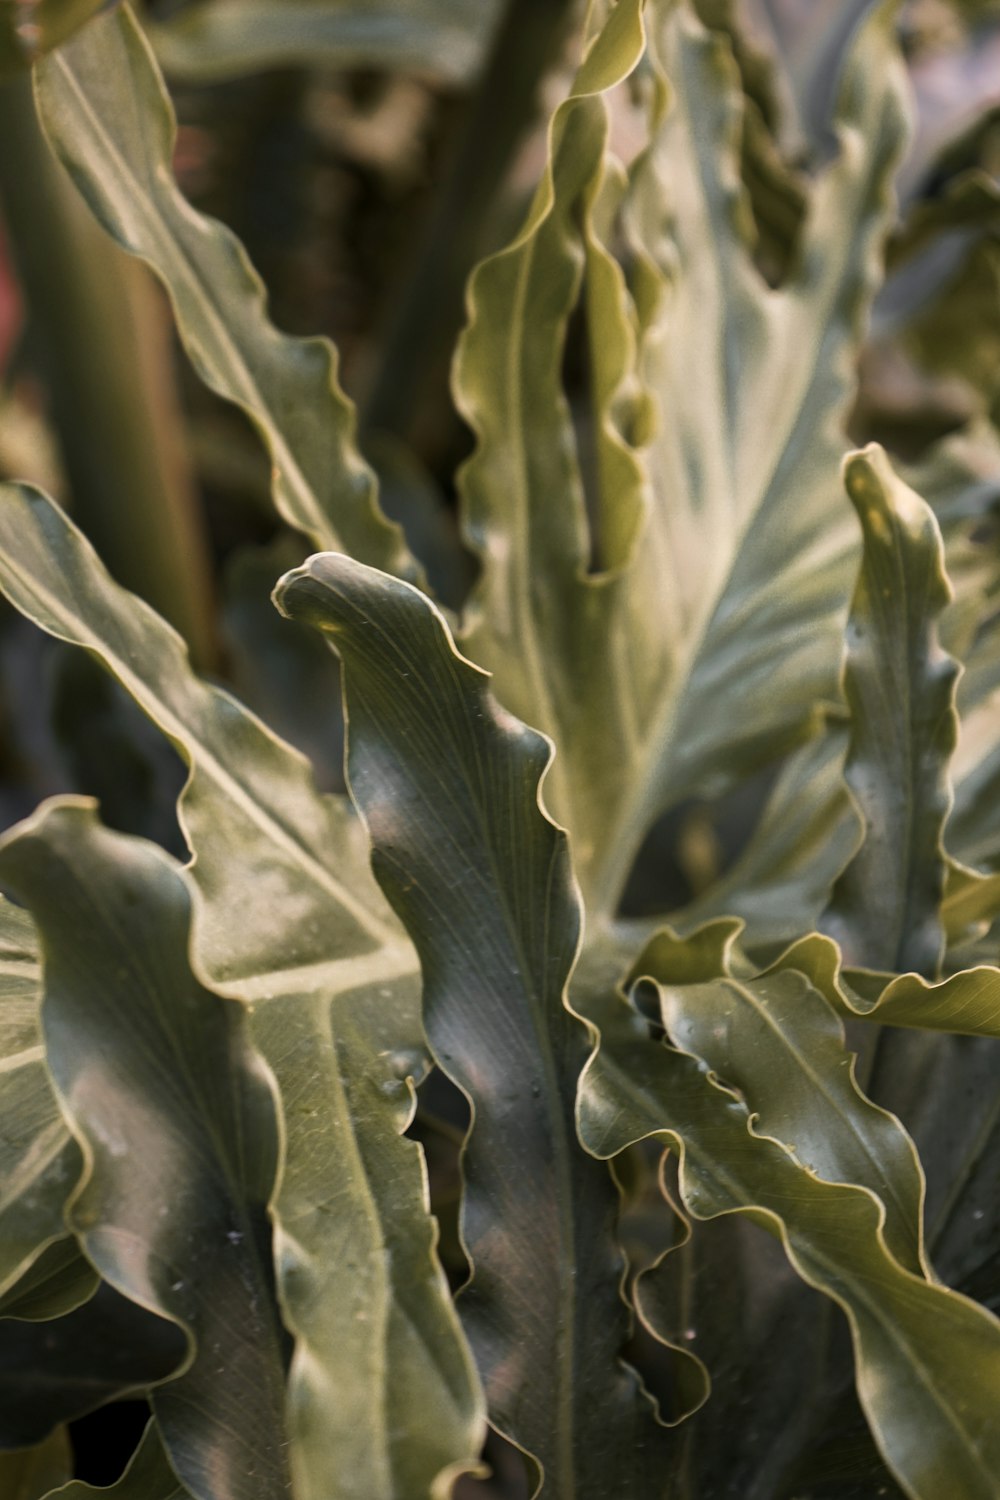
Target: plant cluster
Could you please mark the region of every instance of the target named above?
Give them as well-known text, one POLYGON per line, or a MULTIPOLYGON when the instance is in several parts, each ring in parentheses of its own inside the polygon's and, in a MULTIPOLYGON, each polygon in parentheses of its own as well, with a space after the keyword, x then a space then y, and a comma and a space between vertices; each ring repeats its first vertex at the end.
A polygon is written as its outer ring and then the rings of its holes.
MULTIPOLYGON (((449 323, 427 266, 360 433, 330 342, 278 332, 241 241, 183 197, 174 174, 175 121, 156 57, 190 80, 308 59, 501 79, 514 31, 500 14, 485 62, 478 6, 202 0, 177 10, 46 0, 0 7, 0 63, 33 64, 34 99, 50 148, 103 231, 166 288, 179 340, 205 387, 247 416, 267 454, 279 534, 232 570, 229 657, 214 655, 208 587, 176 541, 195 534, 164 492, 134 494, 103 542, 74 483, 64 509, 31 482, 0 483, 0 589, 15 611, 61 644, 62 719, 79 761, 101 761, 111 816, 79 792, 49 797, 0 842, 0 1494, 19 1500, 97 1495, 73 1470, 65 1424, 128 1394, 148 1398, 150 1418, 115 1500, 441 1500, 482 1495, 582 1500, 996 1500, 1000 1478, 1000 695, 997 190, 984 115, 942 146, 911 130, 899 7, 885 2, 823 8, 779 64, 722 0, 595 0, 586 10, 524 222, 469 276, 449 389, 473 442, 454 476, 454 511, 374 440, 393 426, 427 305, 449 323), (136 575, 135 524, 145 529, 149 582, 136 575), (96 661, 118 686, 111 696, 76 656, 96 661)), ((99 481, 166 483, 153 437, 132 426, 99 481)))

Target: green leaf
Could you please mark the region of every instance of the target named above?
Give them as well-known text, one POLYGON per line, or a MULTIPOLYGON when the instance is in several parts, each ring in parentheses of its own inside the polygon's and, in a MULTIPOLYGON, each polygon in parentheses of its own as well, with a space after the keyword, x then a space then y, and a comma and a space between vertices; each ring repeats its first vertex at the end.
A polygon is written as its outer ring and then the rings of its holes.
POLYGON ((241 997, 259 998, 325 978, 314 967, 335 964, 341 953, 384 955, 387 978, 412 968, 411 950, 387 910, 369 873, 364 833, 342 800, 317 796, 307 763, 225 693, 202 682, 192 673, 181 638, 148 606, 112 582, 87 542, 50 500, 27 487, 5 486, 0 491, 0 586, 13 604, 50 634, 92 651, 174 744, 194 772, 184 793, 181 816, 184 832, 198 853, 196 878, 203 898, 196 913, 197 941, 214 983, 241 984, 241 997), (293 890, 297 895, 292 914, 274 895, 293 890), (247 890, 245 859, 253 861, 257 878, 247 890), (332 909, 337 926, 334 934, 327 927, 332 909))
POLYGON ((864 533, 863 563, 851 606, 844 687, 852 718, 845 777, 863 825, 862 844, 836 884, 823 923, 852 965, 936 975, 943 955, 944 933, 940 912, 946 869, 941 833, 951 804, 949 765, 957 740, 958 724, 954 700, 959 664, 938 646, 937 622, 951 598, 939 528, 928 506, 894 475, 883 453, 874 446, 846 461, 845 481, 864 533))
POLYGON ((72 1470, 72 1454, 67 1433, 59 1429, 41 1445, 27 1450, 0 1453, 0 1485, 6 1500, 41 1500, 51 1488, 69 1478, 72 1470))
MULTIPOLYGON (((812 1429, 827 1394, 831 1309, 790 1267, 779 1243, 744 1216, 728 1215, 688 1225, 689 1239, 668 1252, 638 1279, 637 1302, 661 1335, 668 1335, 705 1362, 711 1378, 710 1396, 677 1433, 684 1455, 678 1466, 691 1495, 739 1495, 747 1500, 771 1500, 782 1492, 779 1481, 803 1449, 809 1451, 814 1440, 812 1429)), ((673 1156, 668 1188, 671 1204, 678 1207, 673 1156)))
POLYGON ((228 1474, 234 1500, 265 1500, 291 1494, 284 1426, 284 1369, 281 1328, 271 1291, 271 1235, 266 1210, 279 1168, 279 1129, 270 1079, 253 1049, 244 1012, 201 986, 189 968, 191 897, 180 868, 156 846, 102 829, 90 804, 67 801, 51 803, 7 838, 0 852, 0 876, 28 903, 39 929, 44 961, 43 1022, 49 1066, 85 1158, 85 1174, 72 1205, 72 1220, 96 1269, 125 1296, 180 1325, 190 1340, 181 1372, 152 1392, 153 1405, 174 1465, 198 1500, 218 1500, 214 1475, 228 1474))
POLYGON ((470 282, 470 315, 456 364, 456 396, 478 444, 462 478, 467 534, 484 567, 465 641, 471 654, 494 672, 498 696, 512 711, 549 733, 559 747, 548 785, 553 811, 570 829, 577 869, 595 919, 614 909, 639 844, 659 811, 697 793, 715 794, 786 750, 814 724, 818 701, 836 692, 840 627, 856 549, 837 476, 859 333, 876 279, 878 242, 887 220, 887 181, 904 139, 899 67, 889 10, 879 7, 853 37, 839 81, 837 123, 845 149, 813 184, 797 270, 777 293, 766 286, 752 264, 747 205, 737 186, 741 94, 726 41, 703 30, 685 3, 649 5, 653 143, 633 166, 623 213, 633 271, 590 321, 592 348, 612 343, 625 371, 616 399, 639 381, 647 396, 645 419, 618 438, 630 450, 631 480, 597 496, 588 523, 578 458, 560 371, 561 349, 580 288, 589 206, 600 196, 604 171, 604 106, 600 97, 635 66, 642 43, 635 6, 618 4, 552 125, 549 165, 524 229, 509 248, 482 264, 470 282), (732 703, 753 703, 753 713, 733 712, 732 703))
POLYGON ((0 74, 9 73, 29 67, 50 50, 61 45, 81 26, 114 0, 36 0, 28 6, 15 0, 0 0, 0 74))
MULTIPOLYGON (((943 1494, 961 1494, 964 1500, 986 1500, 994 1494, 1000 1454, 994 1395, 1000 1375, 1000 1324, 981 1307, 906 1270, 889 1252, 883 1233, 884 1207, 864 1186, 824 1181, 778 1141, 758 1131, 751 1102, 714 1078, 709 1062, 650 1038, 645 1022, 620 1001, 592 999, 587 1018, 600 1027, 601 1039, 582 1082, 579 1122, 584 1143, 599 1156, 608 1157, 650 1134, 668 1140, 681 1153, 681 1191, 685 1207, 696 1219, 745 1212, 780 1237, 793 1266, 805 1280, 837 1301, 847 1314, 854 1344, 858 1393, 881 1453, 914 1500, 936 1500, 943 1494)), ((781 1078, 771 1079, 772 1091, 780 1097, 781 1078)))
POLYGON ((166 73, 184 80, 210 82, 280 66, 389 69, 414 72, 448 84, 467 84, 477 71, 498 8, 494 0, 336 0, 201 0, 161 22, 150 22, 145 26, 166 73))
POLYGON ((46 1250, 66 1241, 65 1204, 81 1173, 81 1157, 60 1111, 47 1071, 38 1013, 40 998, 37 940, 29 914, 7 901, 0 901, 0 1131, 0 1313, 7 1313, 24 1288, 23 1279, 46 1250))
POLYGON ((47 631, 91 650, 176 746, 192 770, 179 813, 196 859, 195 953, 214 986, 251 1003, 254 1035, 279 1081, 286 1139, 285 1173, 274 1209, 278 1250, 278 1290, 285 1321, 299 1341, 290 1371, 289 1418, 297 1500, 328 1500, 341 1441, 349 1446, 353 1495, 407 1500, 428 1493, 446 1465, 475 1465, 482 1438, 482 1396, 436 1256, 420 1149, 399 1137, 411 1105, 401 1094, 401 1072, 418 1072, 422 1049, 417 958, 371 877, 365 834, 344 799, 317 795, 307 763, 230 697, 193 676, 179 638, 150 608, 112 583, 84 539, 48 500, 23 486, 0 489, 0 589, 47 631), (339 1018, 344 1006, 345 1044, 360 1050, 357 1090, 344 1089, 339 1018), (380 1332, 354 1314, 366 1307, 380 1332), (331 1403, 330 1390, 342 1388, 351 1396, 331 1403))
POLYGON ((821 992, 801 973, 784 966, 757 977, 733 978, 729 951, 740 928, 735 922, 718 922, 681 941, 667 929, 650 942, 634 971, 656 982, 659 1018, 677 1046, 697 1056, 746 1102, 754 1117, 754 1130, 779 1141, 811 1172, 829 1182, 848 1182, 865 1188, 884 1205, 883 1240, 896 1261, 918 1275, 925 1272, 922 1238, 923 1179, 914 1147, 895 1118, 873 1105, 858 1088, 841 1024, 821 992))
POLYGON ((105 1495, 110 1500, 193 1500, 192 1493, 181 1484, 172 1470, 161 1443, 155 1422, 150 1422, 138 1449, 121 1478, 109 1487, 94 1487, 81 1481, 74 1481, 53 1492, 46 1500, 92 1500, 105 1495))
POLYGON ((840 952, 835 943, 825 935, 813 934, 791 945, 776 959, 771 971, 793 969, 805 974, 845 1019, 862 1019, 888 1025, 988 1037, 1000 1037, 1000 969, 986 965, 963 971, 933 983, 914 973, 893 976, 849 969, 842 973, 840 952))
POLYGON ((599 1499, 625 1488, 648 1494, 661 1483, 669 1444, 631 1372, 617 1360, 628 1334, 628 1313, 620 1297, 621 1261, 610 1230, 618 1201, 611 1178, 578 1147, 573 1120, 576 1080, 586 1053, 585 1032, 564 1004, 564 990, 579 939, 580 915, 564 834, 543 814, 538 786, 552 755, 548 743, 497 707, 482 672, 457 653, 440 613, 419 591, 344 557, 325 554, 281 580, 275 598, 283 612, 326 631, 341 657, 348 719, 348 779, 373 841, 373 868, 419 951, 425 983, 425 1024, 435 1060, 472 1101, 474 1116, 463 1158, 466 1182, 462 1232, 474 1270, 458 1304, 485 1383, 492 1421, 540 1462, 547 1494, 599 1499))
POLYGON ((170 166, 176 126, 169 100, 148 44, 126 6, 98 21, 37 71, 37 101, 49 139, 99 221, 124 249, 146 261, 163 282, 171 298, 181 338, 199 375, 214 392, 239 406, 254 424, 271 457, 274 501, 282 516, 319 546, 341 546, 387 569, 415 578, 420 571, 406 550, 399 527, 388 522, 378 508, 375 477, 355 448, 355 410, 338 385, 336 352, 325 339, 295 339, 279 333, 266 318, 264 288, 235 235, 219 223, 195 213, 179 193, 170 166))

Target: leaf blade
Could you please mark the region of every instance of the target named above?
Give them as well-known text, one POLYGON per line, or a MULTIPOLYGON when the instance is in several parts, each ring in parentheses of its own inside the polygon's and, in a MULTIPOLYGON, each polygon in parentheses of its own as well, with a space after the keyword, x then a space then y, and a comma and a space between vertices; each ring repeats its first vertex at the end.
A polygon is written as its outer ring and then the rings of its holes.
POLYGON ((272 1082, 251 1045, 242 1009, 212 994, 194 978, 187 963, 192 899, 178 866, 155 846, 101 829, 89 805, 67 802, 51 804, 3 843, 0 872, 30 905, 40 930, 45 969, 43 1016, 49 1065, 84 1155, 86 1172, 73 1202, 72 1217, 89 1255, 105 1279, 132 1300, 180 1325, 190 1340, 188 1356, 173 1379, 153 1390, 152 1401, 174 1464, 198 1500, 216 1500, 216 1475, 225 1474, 235 1500, 291 1495, 284 1438, 284 1376, 280 1328, 271 1292, 270 1226, 265 1213, 279 1167, 279 1130, 272 1082))
POLYGON ((178 191, 170 166, 175 123, 168 97, 147 42, 126 6, 99 21, 37 71, 39 109, 50 142, 100 222, 124 249, 146 261, 163 282, 172 301, 181 337, 200 376, 214 392, 240 406, 258 431, 271 457, 274 504, 282 516, 319 546, 344 546, 392 571, 417 578, 419 571, 406 549, 399 527, 387 521, 378 507, 375 476, 355 447, 355 409, 338 385, 336 352, 326 340, 292 338, 278 332, 266 319, 264 287, 235 236, 220 224, 196 213, 178 191))
POLYGON ((328 632, 342 659, 348 717, 349 779, 373 840, 373 867, 419 949, 425 980, 425 1025, 437 1061, 473 1102, 474 1121, 465 1149, 464 1237, 475 1270, 458 1304, 483 1376, 493 1421, 541 1463, 546 1493, 577 1497, 604 1495, 628 1473, 640 1487, 653 1485, 665 1440, 634 1380, 616 1360, 629 1325, 618 1287, 620 1266, 609 1229, 617 1198, 605 1170, 591 1171, 572 1130, 575 1080, 585 1052, 582 1030, 563 1005, 563 990, 579 937, 579 914, 563 835, 540 810, 538 784, 551 754, 545 741, 501 710, 487 694, 483 673, 457 653, 439 613, 418 591, 343 557, 323 554, 286 577, 275 592, 281 610, 328 632), (578 1355, 586 1347, 599 1378, 583 1378, 578 1355))
POLYGON ((951 803, 949 764, 957 742, 958 724, 954 703, 959 664, 937 645, 937 622, 953 596, 945 573, 941 535, 930 509, 894 475, 884 455, 875 446, 846 460, 845 483, 864 530, 863 564, 851 606, 844 685, 853 724, 844 775, 865 828, 862 844, 837 881, 822 926, 839 941, 850 964, 886 970, 919 972, 933 977, 939 970, 945 940, 940 909, 946 880, 942 832, 951 803))

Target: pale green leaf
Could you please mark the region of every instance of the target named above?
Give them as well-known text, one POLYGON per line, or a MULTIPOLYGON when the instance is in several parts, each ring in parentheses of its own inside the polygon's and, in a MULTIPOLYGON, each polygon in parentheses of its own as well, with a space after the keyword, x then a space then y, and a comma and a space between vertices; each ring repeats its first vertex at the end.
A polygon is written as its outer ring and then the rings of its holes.
POLYGON ((81 1173, 81 1158, 61 1113, 47 1071, 38 1013, 40 998, 37 940, 29 914, 7 901, 0 901, 0 1164, 0 1313, 9 1313, 23 1291, 31 1291, 31 1284, 23 1282, 39 1256, 66 1241, 65 1204, 81 1173))
POLYGON ((939 971, 945 940, 940 910, 947 873, 941 833, 952 801, 948 767, 958 737, 954 695, 959 664, 939 647, 937 621, 951 599, 940 533, 930 508, 894 474, 881 450, 873 447, 848 459, 844 479, 864 532, 863 560, 849 615, 844 686, 852 721, 844 775, 863 825, 861 845, 835 885, 822 925, 839 943, 849 964, 887 970, 913 970, 933 976, 939 971))
POLYGON ((492 1421, 540 1462, 546 1495, 602 1500, 624 1489, 650 1495, 661 1484, 671 1448, 633 1374, 617 1360, 628 1334, 628 1312, 620 1296, 621 1261, 610 1229, 618 1200, 610 1175, 581 1150, 573 1127, 576 1080, 586 1054, 585 1031, 564 1005, 564 989, 579 941, 580 913, 564 836, 541 811, 538 787, 552 754, 546 741, 501 710, 488 692, 485 674, 457 653, 439 611, 414 588, 344 557, 324 554, 287 576, 275 592, 282 611, 327 631, 343 662, 350 788, 370 831, 375 871, 420 952, 425 984, 425 1024, 436 1062, 467 1093, 475 1113, 464 1153, 463 1235, 474 1270, 458 1304, 486 1387, 492 1421))
POLYGON ((299 1340, 290 1375, 290 1425, 298 1500, 328 1500, 339 1439, 350 1445, 354 1464, 339 1479, 345 1495, 403 1500, 425 1495, 445 1464, 474 1464, 481 1443, 482 1396, 436 1259, 419 1150, 398 1136, 410 1108, 400 1096, 400 1067, 416 1069, 423 1042, 417 1003, 417 958, 371 877, 366 838, 344 799, 317 795, 308 764, 230 697, 193 676, 178 636, 144 604, 112 583, 84 539, 55 507, 35 492, 11 485, 0 492, 0 587, 17 606, 50 632, 90 649, 180 750, 192 771, 179 814, 197 859, 194 951, 213 984, 253 1005, 254 1034, 279 1081, 286 1133, 286 1168, 274 1210, 279 1251, 278 1289, 286 1322, 299 1340), (335 1013, 343 996, 351 1045, 364 1051, 364 1083, 352 1097, 338 1086, 342 1068, 335 1013), (322 1320, 315 1313, 326 1287, 341 1286, 339 1261, 331 1252, 331 1212, 336 1213, 343 1254, 358 1276, 347 1302, 325 1300, 322 1320), (375 1310, 387 1345, 366 1322, 344 1314, 357 1298, 375 1310), (415 1415, 432 1391, 434 1422, 415 1415), (330 1403, 330 1389, 343 1385, 351 1399, 330 1403), (391 1016, 395 1046, 387 1054, 384 1030, 391 1016), (389 1243, 407 1243, 407 1254, 387 1255, 389 1243), (403 1402, 416 1403, 410 1420, 400 1420, 403 1402), (385 1089, 377 1106, 369 1103, 372 1089, 385 1089))
POLYGON ((879 240, 887 222, 888 180, 905 136, 890 11, 876 10, 853 36, 839 80, 837 122, 842 150, 814 183, 804 225, 799 268, 778 292, 766 287, 754 267, 736 157, 742 96, 726 41, 703 30, 686 3, 649 4, 652 144, 632 168, 623 216, 630 249, 630 285, 597 263, 587 213, 603 192, 605 119, 600 97, 636 65, 642 46, 638 14, 627 1, 615 8, 552 125, 549 165, 525 227, 511 246, 479 267, 470 285, 470 321, 456 365, 456 396, 479 441, 462 478, 467 533, 484 566, 464 641, 495 674, 497 693, 509 708, 552 735, 559 748, 548 785, 553 810, 569 827, 580 879, 597 915, 613 910, 639 844, 658 812, 694 793, 716 793, 789 747, 813 722, 818 700, 835 695, 840 629, 857 545, 837 478, 858 337, 876 278, 879 240), (606 381, 598 390, 597 425, 611 415, 632 458, 617 467, 618 489, 596 496, 590 537, 579 463, 561 378, 560 352, 587 260, 589 285, 599 276, 599 316, 590 311, 592 348, 612 343, 622 376, 613 401, 606 381), (629 434, 612 407, 638 380, 646 391, 649 419, 629 434))
POLYGON ((210 388, 245 411, 257 429, 271 457, 274 501, 282 516, 319 546, 342 546, 380 566, 414 578, 419 571, 405 547, 399 527, 388 522, 378 508, 375 476, 355 448, 355 410, 338 385, 336 352, 325 339, 294 339, 278 332, 266 317, 264 288, 236 237, 222 225, 195 212, 181 195, 171 172, 171 156, 176 128, 171 106, 149 46, 126 6, 95 23, 37 71, 39 109, 51 143, 100 222, 125 249, 145 260, 162 280, 172 301, 180 335, 198 373, 210 388))
POLYGON ((498 9, 495 0, 200 0, 162 21, 151 21, 145 26, 167 74, 191 81, 214 81, 281 66, 390 69, 411 72, 450 84, 467 84, 477 71, 498 9))

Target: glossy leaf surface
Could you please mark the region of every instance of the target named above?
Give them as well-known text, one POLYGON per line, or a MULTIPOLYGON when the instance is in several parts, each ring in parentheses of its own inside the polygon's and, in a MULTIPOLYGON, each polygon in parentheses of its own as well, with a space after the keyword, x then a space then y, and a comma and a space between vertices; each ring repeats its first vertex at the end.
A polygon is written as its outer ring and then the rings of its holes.
POLYGON ((80 1481, 75 1481, 51 1493, 51 1500, 93 1500, 100 1496, 107 1496, 109 1500, 192 1500, 191 1494, 179 1481, 170 1467, 154 1423, 150 1423, 136 1453, 122 1477, 110 1487, 95 1487, 80 1481))
POLYGON ((679 1047, 699 1057, 724 1084, 738 1092, 755 1117, 754 1130, 781 1142, 815 1175, 827 1181, 858 1183, 883 1203, 882 1237, 895 1259, 917 1275, 925 1272, 921 1226, 923 1182, 915 1150, 895 1119, 870 1103, 857 1086, 842 1028, 821 992, 793 968, 779 968, 759 977, 733 978, 728 950, 738 930, 737 924, 720 922, 701 930, 686 941, 674 941, 668 930, 652 942, 637 963, 635 971, 657 981, 658 1010, 665 1029, 679 1047), (694 963, 703 975, 690 974, 694 963))
POLYGON ((481 1395, 436 1258, 420 1151, 398 1137, 411 1110, 400 1079, 421 1070, 423 1042, 417 1005, 417 958, 371 878, 362 830, 342 799, 317 795, 307 763, 231 698, 193 676, 179 639, 150 609, 111 581, 81 536, 49 501, 25 489, 7 487, 0 503, 0 587, 41 626, 92 651, 171 739, 193 770, 180 812, 187 836, 197 852, 194 945, 212 982, 254 1004, 253 1031, 279 1082, 286 1135, 286 1165, 277 1204, 278 1289, 286 1322, 301 1341, 291 1369, 290 1404, 297 1486, 326 1500, 338 1451, 330 1435, 336 1429, 354 1458, 337 1482, 356 1486, 344 1494, 406 1496, 428 1489, 445 1464, 474 1463, 481 1439, 481 1395), (403 1374, 410 1399, 431 1388, 442 1393, 436 1424, 390 1421, 401 1400, 395 1382, 403 1374), (344 1028, 359 1070, 355 1092, 345 1092, 334 1013, 341 996, 352 1022, 344 1028), (338 1278, 339 1260, 330 1254, 331 1214, 336 1214, 352 1279, 338 1278), (388 1357, 385 1338, 406 1347, 418 1367, 388 1357), (330 1407, 329 1388, 340 1380, 351 1398, 330 1407), (377 1334, 357 1308, 371 1308, 377 1334), (393 1047, 385 1048, 386 1026, 392 1026, 393 1047), (387 1255, 388 1243, 406 1251, 387 1255))
POLYGON ((635 66, 642 46, 638 14, 629 4, 616 7, 553 124, 549 165, 525 228, 509 248, 481 265, 470 285, 471 320, 456 365, 456 394, 479 443, 462 476, 467 532, 484 565, 466 640, 470 653, 495 672, 498 695, 512 710, 552 735, 560 748, 549 784, 553 809, 569 828, 583 889, 601 912, 614 907, 640 842, 658 811, 697 791, 717 792, 789 747, 807 729, 818 700, 836 693, 839 629, 856 550, 838 484, 842 423, 859 329, 875 282, 878 242, 885 225, 888 182, 904 133, 889 12, 879 9, 853 36, 839 83, 838 126, 845 149, 817 180, 804 228, 799 270, 778 293, 765 286, 750 258, 748 215, 733 157, 742 100, 725 40, 702 29, 686 3, 649 5, 652 142, 634 164, 622 211, 631 253, 631 284, 613 270, 590 333, 593 344, 624 348, 624 367, 613 401, 594 415, 617 431, 618 481, 587 511, 558 355, 578 295, 584 258, 579 225, 604 182, 604 109, 600 97, 635 66), (620 409, 637 385, 643 396, 623 430, 620 409), (713 705, 752 703, 753 713, 713 712, 713 705))
POLYGON ((104 830, 87 804, 57 801, 8 838, 0 854, 0 876, 28 903, 39 929, 44 963, 43 1021, 49 1066, 84 1156, 86 1173, 72 1204, 72 1220, 101 1275, 128 1298, 178 1324, 190 1338, 183 1369, 151 1398, 174 1464, 198 1500, 245 1500, 269 1500, 291 1495, 284 1431, 284 1366, 281 1329, 271 1293, 270 1226, 266 1211, 278 1173, 280 1141, 272 1083, 250 1041, 246 1014, 200 985, 188 967, 191 897, 180 869, 155 846, 104 830))
POLYGON ((939 529, 928 506, 896 478, 881 451, 871 450, 848 459, 844 479, 864 532, 863 562, 848 622, 845 686, 852 727, 844 774, 863 823, 862 844, 835 885, 823 927, 839 941, 848 964, 936 976, 945 949, 940 910, 946 874, 942 832, 951 801, 949 763, 957 741, 955 693, 959 664, 942 650, 936 636, 938 620, 951 599, 939 529))
POLYGON ((663 1468, 666 1439, 631 1373, 615 1360, 628 1334, 627 1311, 619 1296, 620 1262, 611 1232, 617 1200, 610 1176, 581 1150, 572 1124, 576 1079, 586 1051, 584 1030, 562 1003, 579 937, 579 909, 564 836, 541 810, 538 788, 551 754, 543 738, 511 718, 489 695, 484 674, 457 654, 439 612, 415 590, 341 556, 319 556, 281 581, 275 597, 285 613, 326 630, 342 658, 348 723, 350 785, 372 838, 374 870, 420 952, 425 984, 425 1024, 436 1062, 471 1098, 475 1114, 464 1153, 463 1235, 474 1270, 458 1304, 483 1377, 493 1421, 541 1463, 547 1495, 598 1498, 624 1482, 646 1494, 663 1468))

